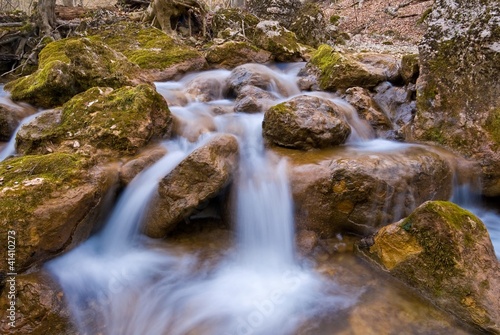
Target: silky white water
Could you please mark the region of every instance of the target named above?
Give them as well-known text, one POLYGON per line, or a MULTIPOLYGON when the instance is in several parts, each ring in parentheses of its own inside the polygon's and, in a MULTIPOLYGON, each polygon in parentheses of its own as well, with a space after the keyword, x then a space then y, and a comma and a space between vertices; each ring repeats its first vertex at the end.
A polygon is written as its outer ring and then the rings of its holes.
MULTIPOLYGON (((287 163, 265 150, 261 132, 262 114, 217 115, 213 111, 214 102, 206 103, 186 99, 185 104, 170 108, 177 120, 182 137, 178 140, 167 143, 168 155, 136 177, 123 193, 110 218, 101 232, 74 250, 49 263, 47 267, 62 286, 79 330, 84 334, 104 333, 110 335, 212 334, 217 335, 261 334, 268 335, 293 334, 305 322, 353 305, 359 294, 325 279, 310 266, 297 261, 295 252, 293 206, 287 175, 287 163), (203 139, 216 132, 231 133, 238 137, 240 148, 240 165, 233 184, 236 216, 236 239, 234 248, 217 264, 207 264, 196 255, 172 249, 165 243, 160 246, 141 234, 140 226, 150 198, 154 192, 160 179, 174 169, 177 164, 191 152, 205 143, 203 139), (190 145, 186 138, 199 140, 190 145)), ((184 83, 158 84, 159 91, 166 96, 175 96, 184 83)), ((287 74, 276 72, 275 77, 283 86, 287 79, 287 74)), ((225 73, 219 71, 212 78, 224 79, 225 73)), ((226 100, 215 104, 228 104, 226 100)))

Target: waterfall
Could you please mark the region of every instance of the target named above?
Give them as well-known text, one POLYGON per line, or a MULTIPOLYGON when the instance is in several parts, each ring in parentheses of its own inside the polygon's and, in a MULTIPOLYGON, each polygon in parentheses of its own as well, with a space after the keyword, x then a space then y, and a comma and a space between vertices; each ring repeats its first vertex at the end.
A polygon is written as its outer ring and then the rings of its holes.
POLYGON ((480 180, 470 180, 460 184, 455 180, 453 193, 451 201, 463 208, 467 209, 479 218, 486 226, 490 236, 495 252, 496 257, 500 260, 500 207, 495 210, 490 208, 486 208, 481 200, 481 197, 476 190, 480 189, 480 180))
MULTIPOLYGON (((168 154, 152 166, 139 174, 126 188, 103 230, 74 250, 50 262, 47 267, 63 288, 77 326, 81 334, 134 335, 182 335, 186 334, 243 335, 293 334, 306 320, 352 306, 360 293, 353 293, 330 280, 326 280, 310 266, 299 262, 295 255, 293 205, 287 174, 287 162, 279 159, 265 149, 262 136, 262 114, 215 115, 210 104, 180 98, 186 103, 170 108, 180 124, 186 126, 180 132, 191 140, 198 138, 197 142, 191 143, 185 138, 166 143, 168 154), (190 152, 204 143, 202 139, 216 132, 231 133, 237 136, 240 146, 240 159, 239 170, 233 184, 235 197, 234 208, 236 215, 236 236, 234 249, 215 264, 206 262, 195 254, 180 252, 165 242, 154 242, 140 234, 140 224, 150 198, 160 179, 174 169, 190 152)), ((186 85, 185 81, 157 85, 164 96, 173 97, 186 85)), ((216 73, 225 77, 225 71, 216 73)), ((276 74, 282 81, 285 76, 276 74)), ((289 85, 289 90, 295 92, 293 87, 289 85)), ((197 79, 190 76, 189 81, 197 79)))

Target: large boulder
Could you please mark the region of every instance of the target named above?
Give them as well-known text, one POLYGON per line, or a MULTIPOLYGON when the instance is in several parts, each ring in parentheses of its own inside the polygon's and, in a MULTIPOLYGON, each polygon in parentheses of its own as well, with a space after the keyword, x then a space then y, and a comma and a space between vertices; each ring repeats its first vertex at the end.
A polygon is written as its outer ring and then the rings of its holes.
POLYGON ((309 45, 313 47, 317 47, 321 44, 324 44, 331 40, 335 39, 336 27, 329 23, 322 8, 318 4, 311 2, 306 2, 297 13, 288 29, 296 34, 298 41, 303 44, 309 45))
POLYGON ((7 242, 7 236, 12 236, 15 240, 15 264, 13 272, 8 262, 0 263, 0 276, 10 272, 20 273, 36 263, 41 262, 73 247, 87 238, 97 222, 103 206, 105 196, 110 188, 116 184, 118 174, 115 168, 93 168, 88 160, 80 156, 60 153, 37 156, 25 156, 6 160, 0 163, 0 232, 7 242))
POLYGON ((230 41, 220 45, 215 45, 209 48, 206 53, 206 58, 211 67, 231 69, 237 66, 249 63, 266 63, 272 60, 272 54, 268 51, 262 50, 247 42, 241 41, 230 41))
POLYGON ((240 8, 223 8, 214 13, 212 20, 212 24, 211 26, 214 37, 235 40, 245 40, 252 39, 255 33, 255 28, 260 20, 254 15, 240 8))
POLYGON ((146 81, 141 77, 139 67, 128 61, 124 55, 112 49, 103 43, 85 38, 70 38, 49 43, 40 53, 38 70, 31 75, 14 80, 6 85, 5 89, 11 92, 12 99, 16 101, 23 101, 39 107, 49 108, 61 105, 77 94, 93 87, 98 86, 117 88, 128 85, 133 86, 146 81))
POLYGON ((225 134, 215 136, 202 146, 194 151, 185 159, 170 173, 160 181, 155 198, 152 202, 143 228, 147 236, 157 238, 163 237, 180 222, 191 215, 199 205, 214 197, 224 189, 229 183, 237 166, 238 158, 238 142, 235 136, 225 134))
POLYGON ((298 155, 295 150, 273 149, 279 155, 287 158, 290 164, 290 180, 295 207, 295 216, 298 229, 314 230, 322 238, 331 237, 340 232, 353 232, 359 234, 371 234, 381 227, 408 215, 418 206, 428 200, 446 200, 451 196, 452 188, 453 171, 444 155, 432 152, 422 147, 393 143, 378 143, 372 151, 367 149, 356 153, 347 148, 343 150, 315 151, 302 152, 298 155), (391 144, 386 153, 379 147, 391 144))
POLYGON ((3 293, 0 297, 0 332, 5 335, 28 334, 38 335, 51 334, 56 334, 77 335, 78 333, 71 320, 70 312, 61 289, 50 277, 46 272, 37 272, 33 273, 16 276, 14 282, 9 275, 4 282, 5 286, 3 293), (15 317, 11 319, 11 302, 14 301, 8 298, 11 291, 11 286, 15 292, 15 317))
POLYGON ((119 89, 96 87, 74 97, 60 109, 50 110, 38 116, 32 121, 24 125, 17 134, 16 145, 18 152, 25 154, 42 153, 57 151, 77 152, 84 154, 95 153, 96 148, 104 154, 134 154, 140 148, 146 145, 152 139, 170 135, 172 120, 167 104, 161 95, 157 93, 152 86, 144 84, 133 87, 123 87, 119 89))
POLYGON ((284 26, 288 28, 293 22, 302 6, 301 0, 246 0, 246 6, 250 12, 254 14, 258 17, 266 20, 270 20, 277 21, 284 26))
POLYGON ((120 22, 116 24, 109 25, 94 32, 90 38, 94 40, 103 42, 115 50, 126 56, 129 61, 139 66, 143 75, 151 81, 161 81, 170 80, 178 77, 187 72, 198 71, 206 67, 207 63, 202 54, 192 47, 185 45, 174 39, 161 30, 150 27, 145 27, 137 23, 131 22, 120 22))
POLYGON ((438 306, 465 321, 491 334, 500 334, 500 263, 496 258, 488 232, 484 224, 471 213, 449 202, 431 201, 423 204, 405 219, 380 229, 374 237, 374 243, 366 253, 378 262, 384 269, 420 292, 438 306))
POLYGON ((328 100, 317 97, 303 95, 291 99, 287 101, 273 106, 265 112, 263 123, 263 134, 266 139, 271 142, 278 145, 293 148, 306 150, 316 148, 324 148, 339 145, 344 143, 351 132, 351 130, 341 109, 332 102, 328 100))
POLYGON ((320 88, 324 90, 334 91, 338 89, 344 89, 354 87, 372 88, 381 82, 386 81, 395 81, 399 80, 400 72, 399 73, 400 63, 394 56, 370 53, 348 54, 336 51, 331 47, 327 45, 321 45, 313 55, 308 64, 307 71, 318 74, 320 88))
POLYGON ((298 42, 296 35, 292 32, 283 27, 276 21, 262 21, 257 24, 253 41, 254 41, 255 45, 272 53, 276 60, 282 62, 300 61, 303 60, 302 54, 303 48, 298 42))
POLYGON ((500 15, 498 11, 499 1, 437 0, 427 20, 429 27, 419 46, 420 58, 420 74, 417 84, 417 112, 410 131, 412 140, 429 141, 447 147, 481 164, 483 193, 489 196, 500 196, 500 83, 498 79, 500 71, 500 15))

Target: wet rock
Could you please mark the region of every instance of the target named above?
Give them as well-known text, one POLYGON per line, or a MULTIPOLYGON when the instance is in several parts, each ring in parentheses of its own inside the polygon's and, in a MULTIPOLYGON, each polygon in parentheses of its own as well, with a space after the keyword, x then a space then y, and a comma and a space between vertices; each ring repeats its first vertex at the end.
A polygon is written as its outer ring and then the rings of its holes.
POLYGON ((215 100, 223 99, 223 96, 225 88, 225 82, 223 78, 228 71, 221 70, 222 74, 220 76, 215 73, 219 71, 213 71, 207 72, 203 74, 198 75, 186 84, 185 93, 190 97, 192 101, 207 102, 215 100))
POLYGON ((414 98, 415 93, 414 89, 414 85, 410 84, 404 87, 394 86, 388 82, 384 82, 379 85, 373 90, 377 93, 373 94, 373 99, 382 110, 390 119, 392 123, 396 139, 404 139, 405 133, 404 128, 409 125, 416 111, 416 102, 414 98))
POLYGON ((420 292, 438 306, 465 321, 489 333, 500 335, 500 264, 495 255, 487 229, 481 221, 471 213, 449 202, 432 201, 424 203, 405 219, 382 228, 375 236, 374 245, 370 247, 368 254, 372 257, 386 270, 420 292))
POLYGON ((39 107, 48 108, 59 106, 71 99, 74 95, 96 86, 117 88, 128 85, 133 86, 146 81, 141 77, 139 67, 128 61, 124 55, 111 49, 103 43, 86 38, 65 39, 49 43, 40 53, 38 70, 31 75, 17 79, 5 85, 5 89, 10 91, 14 101, 23 101, 39 107))
POLYGON ((386 132, 392 129, 392 123, 390 119, 378 105, 371 96, 369 90, 359 87, 354 87, 346 90, 346 101, 356 109, 360 117, 368 122, 376 131, 380 137, 385 137, 386 132))
POLYGON ((415 83, 419 75, 419 58, 418 54, 410 54, 402 56, 401 67, 401 74, 402 78, 406 84, 411 83, 415 83))
POLYGON ((280 81, 272 70, 263 65, 257 64, 245 64, 235 68, 227 79, 226 84, 229 95, 238 96, 243 87, 248 86, 253 86, 269 91, 275 91, 284 96, 288 95, 287 89, 280 81))
POLYGON ((453 150, 474 161, 480 162, 482 169, 481 177, 484 194, 490 196, 500 195, 500 112, 500 83, 497 76, 500 71, 500 32, 498 2, 454 0, 450 1, 437 0, 427 19, 428 29, 419 46, 420 62, 420 76, 417 83, 417 112, 412 126, 409 130, 412 139, 433 142, 453 150))
POLYGON ((162 179, 158 187, 156 197, 151 204, 144 228, 145 233, 151 237, 159 238, 163 237, 180 222, 184 219, 189 217, 200 204, 214 197, 228 185, 237 166, 238 154, 238 141, 233 135, 216 135, 203 146, 194 151, 175 168, 172 172, 162 179))
POLYGON ((26 117, 35 113, 36 109, 31 107, 27 105, 23 106, 20 106, 12 104, 4 104, 0 103, 0 141, 8 141, 11 137, 19 125, 22 120, 26 117))
POLYGON ((445 200, 451 197, 453 172, 444 156, 418 146, 398 145, 398 147, 385 151, 379 148, 372 152, 368 150, 356 154, 349 150, 313 151, 296 153, 296 151, 281 149, 273 149, 276 153, 288 159, 290 164, 290 179, 295 208, 295 217, 298 229, 314 230, 321 238, 333 237, 337 233, 346 231, 364 235, 372 233, 378 228, 408 215, 418 206, 428 200, 445 200))
POLYGON ((296 17, 302 5, 300 0, 247 0, 246 5, 250 12, 263 19, 277 21, 285 27, 289 27, 292 23, 296 17))
POLYGON ((281 26, 277 21, 262 21, 257 24, 255 34, 253 40, 256 46, 268 51, 274 56, 277 61, 284 62, 299 61, 303 60, 302 53, 303 48, 299 44, 297 38, 294 33, 281 26))
POLYGON ((127 185, 142 171, 152 165, 164 156, 168 152, 165 148, 161 146, 157 146, 146 149, 131 159, 122 166, 119 173, 120 181, 122 185, 127 185))
POLYGON ((321 45, 313 55, 308 65, 309 71, 318 74, 320 88, 324 90, 334 91, 338 89, 344 89, 354 87, 372 88, 381 82, 389 80, 397 80, 399 76, 399 62, 395 57, 388 55, 383 55, 367 53, 355 54, 344 54, 336 51, 331 47, 327 45, 321 45))
POLYGON ((21 128, 16 138, 17 151, 24 154, 43 153, 55 151, 75 152, 85 154, 94 154, 97 149, 102 155, 133 154, 152 139, 170 135, 172 121, 169 109, 163 97, 157 93, 152 86, 143 84, 135 87, 125 87, 115 90, 108 88, 93 88, 76 96, 63 105, 62 109, 47 112, 42 114, 21 128))
POLYGON ((325 99, 305 95, 293 98, 285 102, 276 105, 268 109, 265 114, 263 124, 263 135, 268 141, 281 146, 306 150, 316 148, 322 148, 329 147, 341 144, 345 142, 351 131, 350 127, 340 109, 333 103, 325 99))
POLYGON ((146 28, 142 24, 131 22, 119 22, 119 23, 107 26, 94 32, 92 38, 103 42, 112 48, 122 53, 126 56, 129 61, 136 64, 140 67, 142 75, 152 81, 164 81, 174 79, 185 73, 201 70, 207 66, 206 61, 202 54, 192 47, 185 45, 174 39, 161 30, 152 27, 146 28))
POLYGON ((277 99, 277 97, 271 93, 260 88, 253 86, 249 85, 243 87, 235 101, 234 110, 236 112, 254 113, 263 112, 269 109, 274 103, 277 99))
MULTIPOLYGON (((61 153, 55 153, 39 156, 25 156, 6 160, 0 163, 0 176, 3 180, 0 186, 0 234, 8 237, 8 231, 14 231, 16 240, 16 260, 15 269, 20 273, 36 263, 41 262, 73 247, 87 238, 98 220, 107 193, 117 182, 118 173, 116 168, 93 168, 89 161, 80 156, 61 153)), ((0 274, 8 273, 7 263, 0 263, 0 274)))
POLYGON ((318 244, 318 236, 316 232, 307 230, 301 230, 297 235, 296 239, 297 241, 297 246, 300 252, 306 255, 311 253, 318 244))
POLYGON ((43 272, 35 272, 35 273, 16 276, 15 280, 16 298, 16 314, 14 328, 10 324, 9 314, 10 302, 7 295, 10 290, 10 283, 6 281, 3 293, 0 297, 0 330, 2 334, 31 334, 35 335, 54 334, 61 334, 74 335, 78 334, 71 321, 69 309, 65 301, 64 294, 59 286, 51 279, 49 275, 43 272))
POLYGON ((214 67, 219 68, 231 69, 237 66, 249 63, 266 63, 272 60, 272 54, 268 51, 262 50, 247 42, 230 41, 220 45, 215 45, 208 50, 206 54, 206 58, 209 64, 214 67))

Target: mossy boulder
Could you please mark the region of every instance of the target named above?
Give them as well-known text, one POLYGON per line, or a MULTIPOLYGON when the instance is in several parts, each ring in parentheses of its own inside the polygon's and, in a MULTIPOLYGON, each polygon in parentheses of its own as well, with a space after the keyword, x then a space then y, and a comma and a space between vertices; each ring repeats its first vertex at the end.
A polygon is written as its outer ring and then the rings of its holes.
POLYGON ((247 42, 241 41, 230 41, 220 45, 215 45, 209 48, 206 53, 206 58, 211 67, 231 69, 240 65, 251 63, 268 63, 272 58, 272 54, 268 51, 262 50, 247 42))
POLYGON ((8 324, 10 323, 9 315, 10 301, 7 294, 10 289, 10 283, 7 282, 2 295, 0 297, 0 329, 1 333, 6 335, 27 334, 39 335, 50 334, 56 334, 77 335, 78 333, 71 320, 70 310, 66 303, 63 291, 54 281, 48 273, 39 271, 29 274, 18 275, 15 279, 16 297, 16 311, 15 328, 8 324))
POLYGON ((329 100, 311 96, 301 95, 284 102, 273 106, 265 112, 263 123, 263 134, 265 139, 276 145, 305 150, 317 148, 324 148, 339 145, 344 143, 351 132, 350 127, 341 109, 329 100))
POLYGON ((253 40, 256 46, 272 53, 272 54, 276 60, 282 62, 299 61, 303 60, 302 52, 306 49, 300 45, 295 34, 283 27, 276 21, 262 21, 257 24, 253 40))
POLYGON ((15 264, 13 270, 7 262, 0 263, 0 277, 10 272, 22 273, 34 264, 41 262, 71 248, 88 237, 98 220, 106 193, 117 182, 117 171, 110 168, 92 169, 92 163, 78 155, 61 153, 54 153, 46 155, 26 156, 6 160, 0 163, 0 231, 7 245, 7 236, 14 235, 16 243, 15 264))
POLYGON ((198 71, 206 67, 206 61, 202 54, 192 47, 183 44, 165 33, 161 30, 151 27, 145 27, 139 23, 129 22, 120 22, 92 32, 90 39, 103 42, 110 47, 126 56, 129 61, 139 66, 144 76, 153 81, 161 81, 173 79, 187 72, 198 71))
POLYGON ((496 259, 489 235, 483 223, 471 213, 450 202, 430 201, 421 205, 408 217, 398 222, 382 228, 374 237, 374 243, 366 253, 390 273, 414 288, 438 306, 461 319, 490 334, 500 334, 500 262, 496 259))
POLYGON ((262 19, 268 20, 277 21, 283 26, 288 28, 293 22, 302 6, 302 2, 299 0, 246 0, 246 6, 250 12, 254 14, 258 17, 262 19))
POLYGON ((479 162, 482 168, 481 178, 484 194, 490 196, 500 196, 500 83, 498 79, 500 71, 500 15, 498 11, 498 1, 437 0, 427 19, 428 29, 419 46, 420 60, 420 74, 417 84, 417 113, 409 131, 411 139, 435 143, 451 149, 474 161, 479 162))
POLYGON ((336 34, 336 29, 325 16, 324 12, 318 4, 311 2, 306 2, 297 13, 293 21, 289 27, 290 31, 294 32, 299 42, 313 47, 317 47, 321 44, 327 43, 330 39, 334 39, 336 34))
POLYGON ((110 88, 96 87, 77 95, 63 105, 61 109, 47 111, 22 127, 16 136, 16 145, 18 152, 25 154, 42 153, 57 151, 74 152, 89 155, 99 150, 101 154, 110 155, 134 154, 152 139, 167 137, 171 133, 172 118, 166 102, 151 85, 143 84, 133 87, 124 87, 114 90, 110 88))
POLYGON ((252 39, 255 33, 255 27, 260 22, 259 18, 244 9, 238 8, 223 8, 214 13, 212 20, 212 24, 211 26, 214 37, 235 40, 239 40, 252 39))
POLYGON ((104 86, 116 88, 128 85, 133 86, 145 82, 140 75, 140 70, 138 66, 128 61, 122 54, 115 51, 103 43, 85 38, 69 38, 50 43, 40 52, 38 70, 31 75, 14 80, 6 85, 5 89, 11 92, 12 99, 16 101, 23 101, 39 107, 48 108, 59 106, 71 99, 74 95, 96 86, 104 86))
POLYGON ((155 198, 152 202, 144 227, 145 232, 149 237, 159 238, 163 237, 180 222, 191 215, 199 205, 220 193, 230 182, 237 167, 238 159, 238 140, 232 135, 217 135, 210 139, 205 144, 194 151, 186 158, 171 172, 160 181, 155 198))
POLYGON ((318 49, 312 56, 308 64, 308 69, 312 72, 318 74, 320 88, 324 90, 334 91, 338 89, 344 89, 354 87, 373 88, 382 81, 393 80, 397 80, 399 73, 399 65, 397 60, 393 56, 368 53, 364 54, 346 54, 336 51, 331 47, 327 45, 321 45, 318 49))
POLYGON ((347 148, 337 148, 330 150, 298 151, 273 147, 274 152, 288 159, 290 167, 289 173, 295 211, 296 228, 314 231, 322 238, 329 238, 340 232, 351 232, 362 235, 371 234, 381 227, 409 215, 414 209, 427 200, 447 200, 451 196, 453 171, 444 155, 433 152, 422 147, 403 144, 397 145, 393 144, 384 152, 382 143, 372 150, 360 151, 355 155, 347 148))

